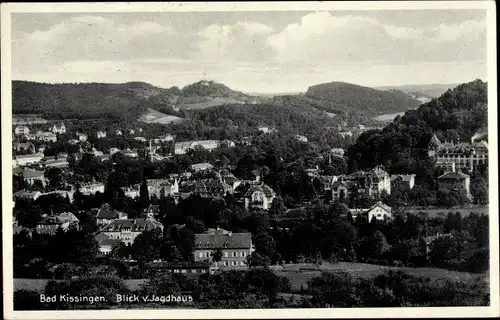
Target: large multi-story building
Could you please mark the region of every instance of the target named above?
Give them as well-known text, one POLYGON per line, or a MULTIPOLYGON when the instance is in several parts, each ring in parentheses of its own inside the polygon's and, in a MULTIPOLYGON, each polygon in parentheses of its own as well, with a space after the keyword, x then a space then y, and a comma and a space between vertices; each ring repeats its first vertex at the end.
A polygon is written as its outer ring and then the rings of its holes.
POLYGON ((102 233, 109 237, 109 239, 114 239, 122 241, 126 245, 132 245, 136 237, 145 231, 151 231, 157 229, 163 230, 163 225, 151 217, 146 218, 132 219, 120 219, 114 220, 102 229, 101 232, 102 233))
POLYGON ((456 170, 460 171, 466 168, 469 172, 473 172, 477 165, 482 164, 487 164, 488 160, 488 145, 486 141, 475 142, 472 138, 470 143, 454 143, 453 141, 449 142, 448 141, 442 142, 438 139, 436 135, 434 134, 429 143, 428 148, 428 156, 436 161, 436 166, 447 170, 451 170, 451 164, 454 163, 456 170))
POLYGON ((233 232, 218 228, 216 229, 209 229, 205 232, 200 234, 195 234, 194 262, 212 262, 213 268, 223 270, 234 269, 248 269, 247 257, 250 256, 255 249, 252 243, 252 237, 251 233, 234 233, 233 232), (214 256, 219 250, 221 254, 220 261, 214 261, 214 256))
POLYGON ((381 195, 384 190, 389 195, 391 192, 391 180, 389 174, 379 166, 369 171, 358 171, 348 175, 334 176, 332 179, 332 184, 331 188, 333 200, 339 200, 349 198, 354 192, 369 197, 376 197, 381 195))
POLYGON ((80 192, 85 195, 88 195, 98 193, 96 192, 104 193, 105 189, 105 185, 102 183, 90 183, 86 184, 82 184, 79 189, 80 192))
POLYGON ((28 135, 30 131, 29 128, 30 127, 25 126, 21 125, 23 126, 17 126, 15 129, 15 135, 28 135))
POLYGON ((179 191, 179 186, 177 178, 173 182, 166 179, 149 179, 146 181, 148 190, 149 197, 154 195, 158 198, 176 195, 179 191))
POLYGON ((61 123, 58 125, 59 124, 54 124, 52 128, 52 132, 55 133, 62 134, 66 133, 66 128, 64 124, 65 123, 61 123))
POLYGON ((251 208, 257 208, 265 210, 269 210, 276 195, 273 189, 267 185, 260 181, 251 182, 250 186, 244 195, 244 199, 245 207, 247 210, 251 208))
POLYGON ((41 162, 43 158, 43 154, 37 154, 17 155, 16 155, 13 160, 12 165, 13 163, 13 167, 26 166, 24 165, 35 164, 41 162))
POLYGON ((225 140, 221 141, 217 140, 198 140, 194 141, 190 141, 182 142, 175 143, 174 148, 174 154, 186 154, 190 150, 197 148, 195 147, 200 147, 206 150, 211 151, 217 148, 222 147, 234 147, 235 143, 229 140, 225 140))
POLYGON ((470 189, 470 176, 466 174, 459 172, 455 172, 455 165, 456 164, 452 163, 452 171, 444 173, 443 175, 439 176, 437 180, 438 184, 438 190, 442 190, 457 191, 465 195, 469 198, 471 198, 470 189))

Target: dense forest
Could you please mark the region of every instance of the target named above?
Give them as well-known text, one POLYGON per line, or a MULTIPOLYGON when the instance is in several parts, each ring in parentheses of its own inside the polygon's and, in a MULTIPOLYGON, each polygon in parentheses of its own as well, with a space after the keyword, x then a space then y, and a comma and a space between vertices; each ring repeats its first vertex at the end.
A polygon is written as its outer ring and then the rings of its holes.
POLYGON ((13 114, 37 114, 48 119, 64 119, 73 118, 77 119, 108 118, 116 120, 127 120, 136 119, 150 108, 164 111, 171 105, 170 97, 180 90, 175 87, 168 89, 162 89, 143 82, 133 82, 122 84, 89 83, 85 84, 50 84, 21 81, 12 81, 13 114))
POLYGON ((384 165, 392 172, 413 172, 418 175, 422 169, 429 165, 427 154, 427 146, 434 132, 442 140, 469 141, 476 132, 483 131, 487 128, 487 84, 478 79, 472 82, 460 85, 453 89, 446 92, 440 97, 422 105, 418 109, 407 111, 402 117, 398 116, 394 121, 382 130, 370 130, 360 135, 356 143, 349 147, 347 154, 350 170, 365 168, 370 168, 376 165, 384 165))
POLYGON ((344 112, 355 113, 363 113, 367 115, 375 115, 387 113, 394 113, 406 111, 418 107, 421 103, 408 95, 400 91, 381 91, 366 87, 340 82, 332 82, 330 83, 320 84, 309 87, 305 95, 307 97, 319 101, 328 102, 330 111, 336 113, 344 112))

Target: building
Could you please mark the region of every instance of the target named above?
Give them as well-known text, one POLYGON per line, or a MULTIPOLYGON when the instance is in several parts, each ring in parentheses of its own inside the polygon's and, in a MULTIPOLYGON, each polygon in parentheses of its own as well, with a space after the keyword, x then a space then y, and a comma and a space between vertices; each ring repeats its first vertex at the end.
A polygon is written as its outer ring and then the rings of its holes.
POLYGON ((96 135, 98 139, 102 138, 105 138, 107 135, 108 134, 104 131, 98 131, 96 134, 96 135))
POLYGON ((257 182, 252 182, 249 188, 244 195, 244 199, 245 207, 247 210, 251 208, 259 208, 265 210, 269 210, 274 199, 276 195, 274 191, 268 186, 262 182, 256 181, 257 182))
POLYGON ((452 171, 443 174, 443 175, 439 176, 437 180, 438 184, 438 190, 457 191, 465 195, 469 198, 471 198, 470 189, 470 176, 466 174, 460 172, 456 172, 455 169, 454 162, 452 165, 452 171))
POLYGON ((173 135, 167 133, 163 136, 162 136, 152 139, 152 142, 157 143, 165 142, 174 141, 176 137, 177 136, 173 135))
POLYGON ((109 255, 112 251, 113 247, 117 245, 120 241, 121 240, 116 239, 112 239, 107 235, 103 233, 100 233, 95 236, 95 239, 99 246, 98 250, 99 254, 100 255, 104 256, 109 255))
POLYGON ((85 195, 88 195, 98 193, 96 192, 104 193, 105 187, 103 183, 90 183, 88 184, 82 184, 79 189, 80 192, 85 195))
POLYGON ((14 131, 15 133, 15 135, 28 135, 30 131, 29 128, 29 127, 21 125, 22 126, 17 126, 14 131))
POLYGON ((114 210, 107 204, 104 204, 97 212, 96 216, 97 224, 98 226, 102 226, 107 225, 113 221, 119 219, 126 219, 128 218, 126 214, 122 212, 114 210))
POLYGON ((169 273, 184 274, 187 276, 199 275, 204 274, 212 274, 215 272, 215 268, 212 267, 212 263, 208 262, 180 262, 174 263, 162 261, 160 262, 151 262, 146 264, 146 269, 148 274, 155 274, 168 272, 169 273))
POLYGON ((369 197, 376 197, 381 195, 384 190, 389 195, 391 192, 391 182, 389 174, 379 166, 369 171, 358 171, 348 175, 334 176, 332 179, 332 200, 340 200, 351 196, 354 192, 369 197))
POLYGON ((134 140, 141 142, 145 142, 148 140, 144 137, 134 137, 134 140))
POLYGON ((111 155, 115 155, 114 154, 121 151, 120 149, 115 147, 111 147, 109 150, 109 154, 111 155))
POLYGON ((219 147, 219 141, 217 140, 199 140, 195 141, 191 141, 181 142, 175 143, 174 148, 174 153, 179 155, 180 154, 186 154, 189 150, 193 150, 197 147, 200 147, 208 151, 211 151, 219 147))
POLYGON ((259 131, 266 134, 274 133, 278 131, 278 130, 274 129, 276 128, 271 128, 263 126, 261 127, 259 127, 258 130, 259 131))
POLYGON ((59 228, 65 231, 71 226, 78 227, 79 220, 71 213, 65 212, 67 213, 62 213, 58 215, 53 215, 44 217, 36 226, 37 233, 46 234, 52 234, 56 233, 59 228))
POLYGON ((82 133, 76 133, 77 136, 79 141, 82 142, 86 142, 88 138, 88 136, 86 134, 82 133))
POLYGON ((20 173, 23 177, 24 181, 31 185, 36 181, 40 181, 42 185, 42 186, 46 186, 47 180, 44 175, 44 172, 30 169, 25 169, 20 172, 20 173))
POLYGON ((126 245, 132 245, 136 237, 145 231, 151 231, 157 229, 163 230, 163 225, 159 222, 152 218, 142 218, 138 219, 120 219, 114 220, 104 227, 100 231, 111 239, 120 240, 126 245))
POLYGON ((29 200, 35 201, 33 200, 35 200, 43 194, 39 191, 35 191, 21 190, 13 194, 14 202, 18 199, 29 200))
POLYGON ((475 142, 472 138, 470 143, 454 143, 453 141, 449 142, 448 141, 442 142, 437 138, 436 134, 434 134, 431 139, 428 145, 428 156, 436 161, 436 166, 451 171, 451 165, 453 162, 457 171, 461 171, 466 168, 469 172, 473 172, 479 164, 488 164, 488 145, 486 141, 475 142))
POLYGON ((391 182, 391 189, 395 189, 399 184, 399 186, 403 185, 405 189, 410 190, 414 187, 415 183, 415 174, 394 174, 390 176, 391 182))
POLYGON ((195 172, 209 170, 211 170, 215 167, 211 164, 209 163, 197 163, 199 164, 195 164, 191 165, 191 170, 195 172))
POLYGON ((199 234, 195 234, 194 262, 211 262, 214 268, 222 270, 247 269, 248 267, 247 258, 252 254, 255 249, 252 243, 252 237, 251 233, 234 233, 233 232, 218 228, 216 229, 210 229, 203 233, 199 234), (219 249, 221 254, 220 261, 213 261, 214 255, 219 249))
POLYGON ((124 193, 125 196, 130 198, 134 199, 140 196, 140 190, 137 185, 137 188, 131 187, 122 187, 122 189, 124 193))
POLYGON ((54 124, 54 126, 52 128, 52 132, 56 134, 65 134, 66 132, 66 128, 64 124, 65 123, 60 123, 62 124, 54 124))
POLYGON ((384 204, 380 201, 374 205, 367 211, 368 221, 372 221, 373 217, 377 220, 381 220, 392 219, 392 208, 384 204))
POLYGON ((343 148, 332 148, 330 154, 332 156, 338 157, 339 158, 343 158, 345 151, 343 148))
POLYGON ((35 139, 40 141, 49 142, 55 142, 57 141, 57 137, 55 133, 49 132, 38 131, 35 135, 35 139))
POLYGON ((14 142, 13 148, 17 151, 21 151, 30 152, 33 154, 34 154, 36 149, 33 143, 31 142, 19 143, 21 142, 16 142, 15 144, 14 142))
POLYGON ((137 151, 136 150, 132 150, 128 149, 122 152, 124 156, 130 157, 133 158, 137 158, 139 155, 137 151))
POLYGON ((73 203, 74 197, 74 191, 70 190, 56 190, 54 191, 46 192, 42 194, 42 196, 56 194, 63 198, 69 198, 67 199, 71 202, 69 203, 73 203))
POLYGON ((342 131, 339 133, 342 138, 352 137, 353 135, 353 134, 350 130, 348 131, 342 131))
POLYGON ((302 135, 295 135, 295 137, 298 141, 306 143, 308 142, 308 138, 302 135))
POLYGON ((45 157, 41 160, 43 161, 40 163, 46 167, 52 167, 65 168, 69 167, 69 163, 67 159, 67 156, 61 155, 56 156, 58 157, 53 156, 49 157, 45 157))
POLYGON ((17 167, 22 166, 39 163, 43 158, 43 154, 37 153, 39 154, 36 154, 18 155, 14 156, 13 163, 13 167, 17 167))
POLYGON ((173 196, 179 193, 179 186, 177 178, 172 182, 166 179, 149 179, 145 181, 147 184, 149 197, 154 195, 158 198, 170 196, 173 196))

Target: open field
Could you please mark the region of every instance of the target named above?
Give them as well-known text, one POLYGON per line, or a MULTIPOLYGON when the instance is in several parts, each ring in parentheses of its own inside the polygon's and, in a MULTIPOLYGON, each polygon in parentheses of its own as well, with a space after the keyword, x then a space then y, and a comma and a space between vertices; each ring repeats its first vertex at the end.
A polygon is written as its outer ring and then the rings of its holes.
MULTIPOLYGON (((389 270, 399 270, 415 276, 427 277, 433 279, 445 278, 455 280, 460 280, 464 281, 469 280, 483 279, 488 282, 488 275, 454 271, 436 268, 422 268, 394 267, 370 264, 350 262, 341 262, 334 264, 325 262, 318 267, 313 264, 286 264, 282 266, 273 266, 271 267, 277 275, 289 278, 293 291, 300 291, 301 288, 306 289, 309 280, 320 275, 322 271, 339 272, 346 272, 355 278, 373 278, 389 270)), ((32 279, 14 278, 14 291, 25 289, 39 292, 43 292, 49 279, 32 279)), ((126 286, 133 291, 138 290, 142 284, 147 280, 143 279, 128 279, 124 281, 126 286)), ((56 280, 60 282, 66 280, 56 280)))
POLYGON ((392 122, 396 116, 401 115, 401 116, 404 115, 404 112, 401 112, 399 113, 383 114, 372 118, 375 119, 373 120, 384 122, 392 122))
POLYGON ((318 268, 313 264, 292 264, 273 267, 277 275, 287 277, 290 281, 293 291, 300 291, 301 287, 307 289, 307 282, 311 279, 320 275, 322 271, 339 272, 345 272, 356 278, 373 278, 389 270, 399 270, 415 276, 427 277, 433 279, 445 278, 455 280, 470 280, 483 279, 487 281, 488 276, 484 274, 475 274, 436 268, 421 268, 395 267, 362 263, 348 262, 341 262, 334 264, 325 262, 318 268))
POLYGON ((147 123, 153 123, 166 124, 179 122, 184 120, 185 119, 179 117, 165 114, 162 113, 152 109, 148 109, 148 112, 144 114, 140 117, 140 120, 147 123))

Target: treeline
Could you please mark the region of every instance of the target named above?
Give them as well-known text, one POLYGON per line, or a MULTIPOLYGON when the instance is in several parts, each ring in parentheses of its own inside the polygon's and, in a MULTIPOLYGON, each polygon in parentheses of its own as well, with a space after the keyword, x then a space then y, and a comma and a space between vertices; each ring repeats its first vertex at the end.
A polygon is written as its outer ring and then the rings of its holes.
POLYGON ((161 89, 145 83, 135 82, 120 84, 91 83, 69 84, 51 84, 22 81, 13 81, 12 88, 13 113, 24 114, 39 114, 42 118, 53 119, 95 119, 108 118, 118 121, 126 121, 135 120, 149 108, 158 109, 163 112, 171 110, 171 96, 178 92, 179 88, 161 89))
POLYGON ((436 133, 440 139, 468 142, 477 131, 487 126, 487 84, 479 80, 461 85, 452 90, 448 91, 440 97, 420 106, 417 110, 407 111, 403 117, 398 116, 394 121, 382 130, 370 130, 360 135, 355 144, 349 147, 346 153, 350 170, 371 168, 377 165, 384 165, 391 172, 397 172, 414 173, 418 175, 432 167, 427 155, 427 148, 432 135, 436 133))
POLYGON ((408 95, 400 91, 383 91, 352 84, 340 82, 332 82, 312 86, 308 88, 305 96, 315 100, 327 102, 329 105, 326 110, 332 112, 362 113, 368 116, 373 116, 386 113, 394 113, 406 111, 418 107, 421 103, 408 95))

